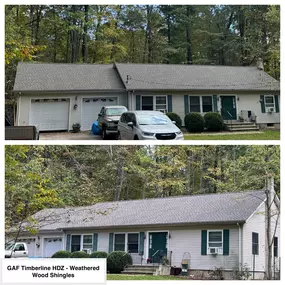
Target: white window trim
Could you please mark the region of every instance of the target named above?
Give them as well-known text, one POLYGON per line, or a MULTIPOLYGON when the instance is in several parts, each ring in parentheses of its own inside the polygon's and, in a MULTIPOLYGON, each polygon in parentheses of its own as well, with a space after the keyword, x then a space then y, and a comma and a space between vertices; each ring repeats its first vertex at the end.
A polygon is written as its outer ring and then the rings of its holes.
POLYGON ((213 100, 213 96, 211 95, 197 95, 191 94, 193 95, 189 95, 189 112, 190 110, 191 103, 190 102, 190 97, 199 97, 199 102, 200 112, 198 113, 203 114, 209 113, 207 112, 203 112, 203 101, 202 97, 211 97, 212 108, 212 112, 214 112, 213 100))
POLYGON ((166 99, 166 112, 168 112, 168 104, 167 95, 141 95, 140 97, 140 101, 141 111, 142 109, 142 97, 152 97, 153 99, 153 109, 154 111, 161 110, 163 109, 159 109, 155 106, 157 105, 156 102, 156 97, 165 97, 166 99))
MULTIPOLYGON (((137 234, 138 236, 138 247, 139 245, 140 242, 139 237, 139 232, 116 232, 115 234, 114 232, 113 245, 113 251, 115 251, 115 235, 122 234, 126 235, 125 236, 125 246, 124 251, 127 252, 128 252, 128 234, 137 234)), ((138 248, 138 252, 136 253, 129 253, 132 254, 138 254, 139 252, 139 248, 138 248)))
POLYGON ((274 113, 276 111, 275 100, 274 95, 264 95, 264 106, 266 111, 266 108, 274 108, 274 112, 273 110, 274 113), (266 98, 268 97, 272 97, 273 99, 273 107, 269 106, 271 107, 267 107, 266 104, 266 98))
POLYGON ((216 254, 221 255, 223 255, 223 230, 219 229, 215 230, 207 230, 207 254, 210 255, 211 255, 210 250, 212 248, 216 248, 218 249, 218 253, 216 254), (222 246, 220 247, 209 247, 209 233, 212 232, 221 232, 222 242, 222 246))
POLYGON ((92 246, 91 250, 93 250, 93 245, 94 241, 93 238, 93 234, 91 233, 84 233, 82 234, 71 234, 70 241, 70 247, 69 251, 71 252, 72 240, 72 236, 80 236, 80 251, 83 251, 83 236, 87 235, 91 235, 92 239, 92 246))

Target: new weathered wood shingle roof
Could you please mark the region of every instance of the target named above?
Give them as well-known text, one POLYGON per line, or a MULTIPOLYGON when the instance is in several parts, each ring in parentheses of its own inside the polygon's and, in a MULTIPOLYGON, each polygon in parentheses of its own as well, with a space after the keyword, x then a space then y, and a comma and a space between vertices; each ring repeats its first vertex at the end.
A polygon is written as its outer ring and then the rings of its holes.
POLYGON ((165 225, 214 224, 245 222, 258 207, 266 197, 264 191, 259 191, 200 195, 184 196, 164 198, 124 201, 100 203, 91 206, 70 208, 54 209, 44 209, 33 216, 40 222, 40 230, 49 230, 73 228, 96 228, 129 227, 154 226, 165 225))
POLYGON ((246 91, 262 90, 266 91, 273 90, 280 90, 280 83, 265 72, 254 66, 238 66, 198 65, 186 65, 156 64, 126 64, 116 63, 115 65, 124 83, 127 90, 213 90, 248 90, 246 91), (128 75, 129 80, 126 79, 128 75))

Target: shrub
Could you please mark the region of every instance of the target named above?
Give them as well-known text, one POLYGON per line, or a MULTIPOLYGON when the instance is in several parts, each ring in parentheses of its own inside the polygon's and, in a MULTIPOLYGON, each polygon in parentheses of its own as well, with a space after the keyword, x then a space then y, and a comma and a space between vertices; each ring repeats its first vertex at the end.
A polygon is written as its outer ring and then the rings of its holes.
POLYGON ((109 252, 107 259, 107 270, 111 273, 121 273, 127 265, 131 265, 132 263, 132 259, 131 255, 125 252, 121 251, 115 251, 110 253, 109 252))
POLYGON ((222 117, 219 113, 213 112, 208 112, 210 113, 206 113, 204 117, 205 123, 205 127, 206 127, 208 131, 219 131, 223 130, 224 126, 224 123, 222 117))
POLYGON ((169 112, 165 114, 171 119, 169 120, 171 120, 176 122, 176 126, 181 129, 182 125, 182 121, 179 115, 175 113, 171 112, 169 112))
POLYGON ((235 266, 232 272, 234 281, 235 280, 248 280, 250 277, 251 276, 250 269, 247 264, 240 264, 240 266, 235 266))
POLYGON ((90 254, 90 258, 107 258, 108 254, 106 252, 102 251, 95 251, 97 252, 92 252, 94 253, 90 254))
POLYGON ((71 253, 70 258, 89 258, 90 255, 83 251, 78 251, 71 253))
POLYGON ((51 257, 52 258, 69 258, 71 254, 69 251, 61 250, 62 251, 58 251, 54 253, 51 257))
POLYGON ((186 115, 184 121, 185 121, 185 125, 186 129, 190 132, 203 132, 205 125, 204 119, 201 115, 200 113, 197 113, 193 112, 195 113, 190 113, 186 115))

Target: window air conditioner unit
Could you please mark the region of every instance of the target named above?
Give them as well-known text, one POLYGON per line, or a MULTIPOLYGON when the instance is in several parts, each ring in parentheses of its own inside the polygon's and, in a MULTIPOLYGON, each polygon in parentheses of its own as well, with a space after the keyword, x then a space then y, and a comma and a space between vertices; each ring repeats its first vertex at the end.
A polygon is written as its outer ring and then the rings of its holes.
POLYGON ((267 113, 271 113, 274 112, 274 108, 272 107, 267 107, 266 110, 267 113))
POLYGON ((209 250, 210 254, 218 254, 218 248, 210 248, 209 250))
POLYGON ((167 114, 167 110, 165 109, 158 109, 155 111, 159 111, 165 114, 166 112, 167 114))

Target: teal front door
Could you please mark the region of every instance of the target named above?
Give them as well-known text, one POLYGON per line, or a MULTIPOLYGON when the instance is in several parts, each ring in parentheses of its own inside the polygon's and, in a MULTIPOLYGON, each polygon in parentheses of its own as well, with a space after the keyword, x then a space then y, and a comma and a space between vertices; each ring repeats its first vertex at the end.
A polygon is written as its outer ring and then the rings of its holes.
POLYGON ((221 114, 224 120, 235 120, 237 119, 236 108, 236 101, 235 96, 220 96, 221 102, 221 114))
POLYGON ((167 256, 167 239, 168 233, 166 232, 152 232, 150 233, 149 234, 149 256, 151 263, 162 263, 162 260, 163 256, 167 256))

